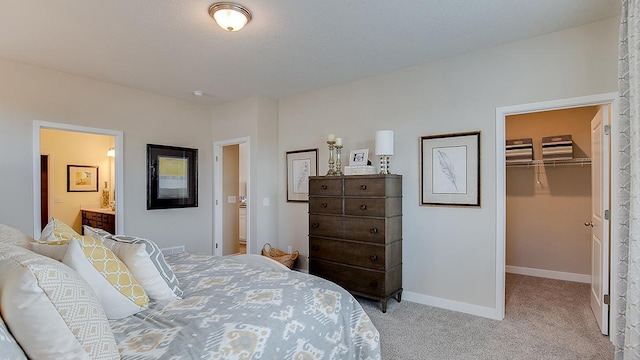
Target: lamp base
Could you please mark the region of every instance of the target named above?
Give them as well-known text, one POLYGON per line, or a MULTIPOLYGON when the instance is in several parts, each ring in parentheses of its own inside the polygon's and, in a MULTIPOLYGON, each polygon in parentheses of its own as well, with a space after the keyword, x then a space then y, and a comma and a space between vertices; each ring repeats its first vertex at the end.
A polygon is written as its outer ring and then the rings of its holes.
POLYGON ((390 157, 386 155, 382 155, 381 157, 380 155, 380 170, 379 174, 390 174, 389 165, 390 161, 389 160, 390 157))

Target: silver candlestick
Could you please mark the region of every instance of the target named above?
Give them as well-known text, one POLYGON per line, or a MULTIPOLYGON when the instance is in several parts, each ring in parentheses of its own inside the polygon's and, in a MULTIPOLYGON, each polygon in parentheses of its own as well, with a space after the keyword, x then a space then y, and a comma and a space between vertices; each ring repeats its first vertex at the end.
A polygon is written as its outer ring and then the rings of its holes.
POLYGON ((343 146, 341 145, 337 145, 335 146, 336 150, 336 169, 334 174, 338 176, 342 176, 343 174, 342 170, 341 155, 343 146))
POLYGON ((334 161, 333 152, 335 144, 335 141, 327 141, 328 146, 329 150, 329 158, 328 163, 329 167, 328 171, 326 175, 328 176, 332 176, 336 175, 335 169, 334 166, 334 161))

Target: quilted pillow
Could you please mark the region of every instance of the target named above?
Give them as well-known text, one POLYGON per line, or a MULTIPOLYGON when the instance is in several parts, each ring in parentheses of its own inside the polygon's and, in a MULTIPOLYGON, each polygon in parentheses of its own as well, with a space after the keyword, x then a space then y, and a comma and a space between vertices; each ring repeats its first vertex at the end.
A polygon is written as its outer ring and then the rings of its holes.
POLYGON ((157 244, 150 240, 141 238, 122 235, 112 235, 100 229, 95 229, 85 225, 84 228, 85 234, 100 238, 105 246, 112 250, 127 266, 151 299, 161 301, 179 299, 183 292, 179 287, 179 283, 177 278, 169 265, 165 260, 163 255, 157 244))
POLYGON ((78 274, 61 263, 16 246, 0 243, 0 308, 4 319, 11 332, 29 358, 37 359, 120 359, 114 337, 104 312, 93 290, 78 274))
POLYGON ((0 359, 27 360, 27 358, 23 351, 20 347, 7 328, 1 317, 0 318, 0 359))
POLYGON ((34 240, 29 236, 25 234, 19 230, 3 224, 0 224, 0 243, 5 243, 10 244, 29 249, 29 243, 34 240))
POLYGON ((82 235, 80 235, 68 225, 58 219, 53 218, 44 228, 39 239, 37 240, 33 240, 30 244, 30 249, 39 254, 61 261, 67 250, 69 242, 73 238, 78 238, 82 235))
POLYGON ((127 317, 147 308, 149 299, 144 290, 139 284, 124 263, 110 250, 103 245, 101 241, 90 236, 82 236, 77 239, 72 238, 62 262, 78 272, 90 285, 96 293, 102 304, 108 319, 117 319, 127 317))

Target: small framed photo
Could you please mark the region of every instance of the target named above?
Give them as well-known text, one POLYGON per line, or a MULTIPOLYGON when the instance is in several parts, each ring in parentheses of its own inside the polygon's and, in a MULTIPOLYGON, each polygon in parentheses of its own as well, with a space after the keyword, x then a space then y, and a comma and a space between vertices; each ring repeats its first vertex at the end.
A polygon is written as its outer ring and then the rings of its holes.
POLYGON ((318 154, 318 149, 306 149, 286 152, 287 174, 287 202, 308 202, 309 194, 309 176, 316 176, 318 172, 318 164, 317 160, 318 154))
POLYGON ((98 166, 73 165, 67 165, 67 192, 98 192, 98 166))
POLYGON ((368 161, 369 149, 360 149, 358 150, 352 150, 350 154, 349 165, 350 166, 354 166, 367 165, 368 161))
POLYGON ((147 210, 173 208, 198 207, 197 189, 198 185, 197 176, 198 150, 187 148, 147 144, 147 210))
POLYGON ((480 206, 480 132, 472 132, 427 136, 421 136, 421 205, 472 206, 480 206))

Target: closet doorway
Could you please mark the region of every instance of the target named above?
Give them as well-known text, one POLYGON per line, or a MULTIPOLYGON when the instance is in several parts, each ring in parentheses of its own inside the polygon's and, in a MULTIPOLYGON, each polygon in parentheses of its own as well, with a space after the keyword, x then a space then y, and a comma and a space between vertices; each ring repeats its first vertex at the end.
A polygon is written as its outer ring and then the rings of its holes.
POLYGON ((497 109, 497 206, 498 222, 496 279, 497 283, 497 308, 504 318, 505 302, 505 272, 556 279, 590 283, 591 308, 603 334, 608 334, 610 320, 608 300, 609 288, 609 215, 604 213, 610 209, 609 140, 609 124, 616 124, 610 114, 614 114, 616 93, 596 96, 517 106, 497 109), (542 158, 542 137, 572 134, 573 160, 553 162, 542 158), (505 139, 533 138, 534 161, 517 165, 505 162, 505 139), (592 140, 592 119, 596 119, 602 132, 592 140), (602 219, 601 226, 595 225, 602 219), (597 210, 594 217, 592 209, 597 210))

